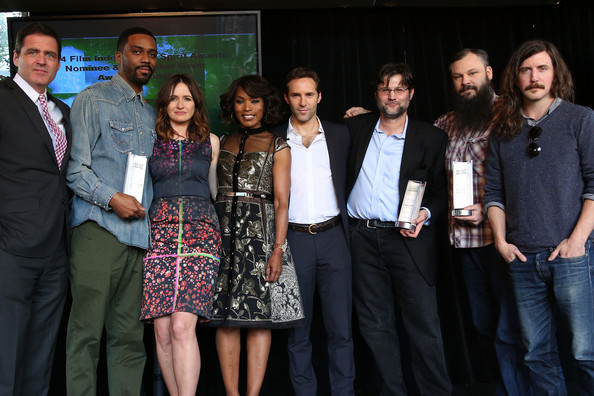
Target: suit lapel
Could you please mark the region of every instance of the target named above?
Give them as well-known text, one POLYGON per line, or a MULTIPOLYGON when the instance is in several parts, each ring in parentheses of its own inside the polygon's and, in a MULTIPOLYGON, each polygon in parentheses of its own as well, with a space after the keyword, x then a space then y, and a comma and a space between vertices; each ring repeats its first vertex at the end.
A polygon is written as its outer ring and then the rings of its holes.
POLYGON ((41 139, 43 141, 57 166, 57 159, 56 159, 52 141, 47 128, 42 118, 37 105, 33 102, 31 100, 13 80, 9 80, 8 84, 13 90, 15 96, 25 110, 27 116, 39 134, 41 139))
POLYGON ((406 131, 406 135, 402 158, 400 170, 399 190, 400 194, 400 200, 402 201, 404 192, 405 193, 408 180, 405 175, 410 174, 410 168, 417 162, 415 157, 423 154, 419 150, 421 141, 419 132, 415 127, 414 122, 409 118, 408 130, 406 131))
POLYGON ((356 155, 355 162, 355 173, 353 183, 357 180, 358 175, 361 169, 362 165, 364 159, 370 142, 372 137, 375 125, 377 124, 378 118, 373 117, 363 124, 361 129, 357 136, 359 137, 358 141, 352 143, 357 145, 356 155))
MULTIPOLYGON (((331 171, 333 175, 337 174, 335 169, 337 160, 336 158, 335 139, 336 137, 333 130, 331 128, 327 128, 322 122, 322 126, 324 131, 328 152, 331 171)), ((334 176, 333 179, 334 181, 334 176)))

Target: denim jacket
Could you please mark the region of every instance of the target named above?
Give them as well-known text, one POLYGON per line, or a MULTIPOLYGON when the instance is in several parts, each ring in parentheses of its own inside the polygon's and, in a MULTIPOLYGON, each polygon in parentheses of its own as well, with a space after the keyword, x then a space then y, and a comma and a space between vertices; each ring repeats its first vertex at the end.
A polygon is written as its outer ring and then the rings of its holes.
MULTIPOLYGON (((155 111, 118 73, 109 82, 100 82, 86 88, 77 95, 73 103, 71 113, 72 133, 72 149, 67 176, 68 185, 75 193, 72 202, 71 227, 75 227, 88 220, 94 221, 114 235, 121 243, 145 249, 149 246, 149 223, 148 214, 142 218, 130 220, 120 218, 109 206, 110 199, 123 188, 128 152, 150 157, 156 136, 155 127, 155 111)), ((152 200, 152 182, 147 171, 141 205, 148 209, 152 200)))

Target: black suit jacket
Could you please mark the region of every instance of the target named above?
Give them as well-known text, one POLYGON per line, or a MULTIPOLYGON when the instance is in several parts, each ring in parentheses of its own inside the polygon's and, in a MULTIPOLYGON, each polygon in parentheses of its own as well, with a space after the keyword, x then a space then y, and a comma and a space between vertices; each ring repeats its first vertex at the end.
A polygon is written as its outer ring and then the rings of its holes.
MULTIPOLYGON (((447 142, 447 136, 445 132, 427 123, 413 120, 409 117, 408 126, 401 163, 399 185, 399 210, 402 203, 408 180, 419 180, 427 182, 422 205, 431 211, 431 222, 429 226, 424 226, 416 238, 404 238, 406 245, 418 268, 425 279, 430 285, 434 285, 436 280, 437 244, 436 237, 447 209, 447 181, 445 169, 445 150, 447 142)), ((347 179, 347 191, 350 195, 360 171, 375 126, 379 118, 378 113, 368 113, 347 120, 346 123, 351 135, 351 148, 347 179)))
POLYGON ((68 217, 69 195, 65 179, 72 140, 68 106, 48 94, 48 99, 54 101, 64 116, 66 136, 68 143, 61 170, 58 166, 49 132, 36 105, 10 77, 0 84, 0 248, 14 255, 40 258, 52 255, 66 233, 68 217))
MULTIPOLYGON (((343 125, 325 121, 321 121, 325 136, 328 149, 330 164, 335 191, 342 218, 347 241, 351 241, 348 229, 348 215, 346 205, 346 175, 350 142, 349 134, 347 128, 343 125)), ((286 139, 287 137, 288 121, 278 126, 271 128, 271 132, 286 139)))

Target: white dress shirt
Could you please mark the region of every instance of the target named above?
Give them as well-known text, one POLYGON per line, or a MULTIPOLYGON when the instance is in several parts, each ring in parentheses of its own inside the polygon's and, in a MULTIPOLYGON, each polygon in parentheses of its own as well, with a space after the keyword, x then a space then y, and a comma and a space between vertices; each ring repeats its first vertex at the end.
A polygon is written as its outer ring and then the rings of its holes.
POLYGON ((291 168, 291 180, 289 214, 289 222, 303 224, 319 223, 337 216, 340 212, 333 183, 328 150, 324 131, 320 120, 316 117, 319 125, 318 134, 308 148, 302 144, 302 138, 293 127, 290 118, 287 133, 288 144, 291 148, 292 163, 291 168))

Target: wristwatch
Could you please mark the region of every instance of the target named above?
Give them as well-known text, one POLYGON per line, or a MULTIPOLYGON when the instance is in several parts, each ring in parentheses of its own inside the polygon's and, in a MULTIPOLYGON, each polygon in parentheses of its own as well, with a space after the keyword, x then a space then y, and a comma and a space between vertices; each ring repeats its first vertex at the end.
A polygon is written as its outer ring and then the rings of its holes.
POLYGON ((274 243, 274 249, 278 248, 279 249, 283 252, 281 253, 285 253, 287 249, 287 242, 285 239, 284 243, 274 243))

